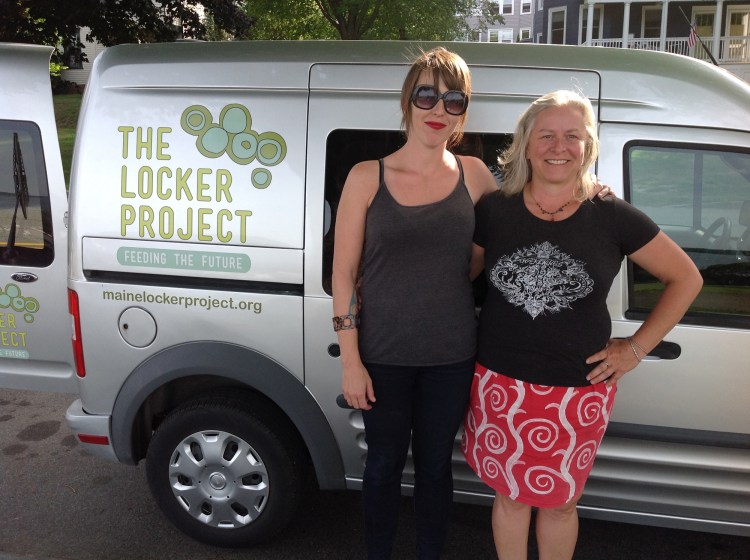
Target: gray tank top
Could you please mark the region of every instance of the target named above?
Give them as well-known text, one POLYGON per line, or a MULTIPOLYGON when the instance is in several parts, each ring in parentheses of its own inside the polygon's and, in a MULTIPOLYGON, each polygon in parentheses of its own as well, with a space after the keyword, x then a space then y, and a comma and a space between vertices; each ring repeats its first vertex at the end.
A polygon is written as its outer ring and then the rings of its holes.
POLYGON ((403 206, 394 199, 384 182, 384 167, 381 159, 379 187, 367 213, 365 238, 363 251, 361 288, 362 304, 359 332, 360 353, 363 361, 382 364, 416 366, 443 365, 460 362, 474 357, 476 342, 476 318, 469 269, 474 223, 474 206, 465 184, 462 164, 457 158, 460 175, 455 188, 447 197, 437 202, 418 206, 403 206))

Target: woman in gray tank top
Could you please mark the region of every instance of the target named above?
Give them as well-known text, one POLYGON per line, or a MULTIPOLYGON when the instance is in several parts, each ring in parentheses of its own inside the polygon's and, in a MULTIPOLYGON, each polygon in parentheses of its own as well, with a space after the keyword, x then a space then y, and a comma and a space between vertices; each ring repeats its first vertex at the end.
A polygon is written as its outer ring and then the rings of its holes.
POLYGON ((343 372, 342 389, 349 406, 362 410, 368 451, 363 482, 363 505, 368 559, 390 559, 400 504, 401 477, 411 443, 415 469, 414 495, 418 559, 438 559, 447 533, 452 491, 451 457, 454 440, 465 410, 474 369, 476 330, 470 271, 475 202, 497 185, 486 165, 475 157, 455 156, 449 151, 462 137, 471 88, 469 70, 462 58, 440 47, 419 55, 407 74, 401 94, 402 123, 407 139, 404 146, 381 160, 361 162, 353 167, 347 178, 338 209, 333 270, 334 329, 338 332, 343 372), (361 306, 356 294, 360 284, 361 306))

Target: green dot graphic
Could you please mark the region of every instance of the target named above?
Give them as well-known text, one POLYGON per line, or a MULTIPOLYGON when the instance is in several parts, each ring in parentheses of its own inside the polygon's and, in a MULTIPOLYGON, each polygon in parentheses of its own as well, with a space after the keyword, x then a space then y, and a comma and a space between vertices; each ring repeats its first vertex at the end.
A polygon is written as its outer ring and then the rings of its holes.
POLYGON ((226 149, 229 141, 229 137, 227 132, 221 128, 217 127, 214 127, 205 132, 205 133, 200 139, 202 147, 208 152, 212 154, 222 154, 226 149))
POLYGON ((254 187, 258 189, 264 189, 268 187, 271 181, 271 174, 268 170, 264 169, 257 169, 252 172, 251 180, 254 187))
POLYGON ((237 134, 245 131, 248 125, 246 112, 238 107, 231 107, 224 113, 221 125, 227 132, 237 134))

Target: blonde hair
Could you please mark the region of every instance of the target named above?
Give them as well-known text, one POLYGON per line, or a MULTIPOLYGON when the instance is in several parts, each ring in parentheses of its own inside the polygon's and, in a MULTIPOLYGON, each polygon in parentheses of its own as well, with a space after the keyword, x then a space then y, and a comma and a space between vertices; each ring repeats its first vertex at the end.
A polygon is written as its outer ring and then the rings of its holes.
MULTIPOLYGON (((413 107, 411 100, 412 93, 419 80, 420 74, 424 71, 430 72, 433 80, 433 84, 436 90, 441 79, 449 90, 459 90, 464 92, 469 100, 471 93, 471 78, 469 69, 465 61, 458 55, 442 47, 436 47, 426 52, 422 50, 414 61, 405 78, 401 91, 402 127, 407 137, 410 132, 413 107)), ((461 141, 467 116, 466 111, 459 119, 456 127, 448 140, 449 149, 461 141)))
POLYGON ((529 139, 537 117, 544 110, 554 107, 572 107, 581 113, 586 134, 583 161, 578 174, 578 184, 575 195, 576 200, 582 201, 591 197, 597 179, 587 172, 599 156, 599 141, 596 128, 596 117, 591 104, 587 98, 572 90, 559 90, 547 94, 534 101, 520 117, 510 147, 501 154, 498 161, 505 170, 501 187, 504 193, 509 196, 520 193, 531 178, 531 168, 526 155, 529 139))

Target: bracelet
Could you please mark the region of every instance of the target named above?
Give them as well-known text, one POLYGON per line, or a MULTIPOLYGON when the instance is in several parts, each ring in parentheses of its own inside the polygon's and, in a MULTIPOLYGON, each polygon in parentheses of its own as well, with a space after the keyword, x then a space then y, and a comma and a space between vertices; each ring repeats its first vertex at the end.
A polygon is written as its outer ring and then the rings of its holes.
POLYGON ((336 316, 332 318, 334 333, 342 330, 352 330, 357 328, 359 324, 359 316, 352 314, 348 314, 346 315, 336 316))
POLYGON ((645 356, 649 353, 639 344, 631 337, 630 336, 631 342, 631 343, 635 345, 635 347, 639 349, 644 355, 645 356))
POLYGON ((642 359, 638 354, 635 347, 634 342, 631 337, 626 337, 626 339, 630 345, 631 349, 635 356, 638 362, 641 362, 642 359))

